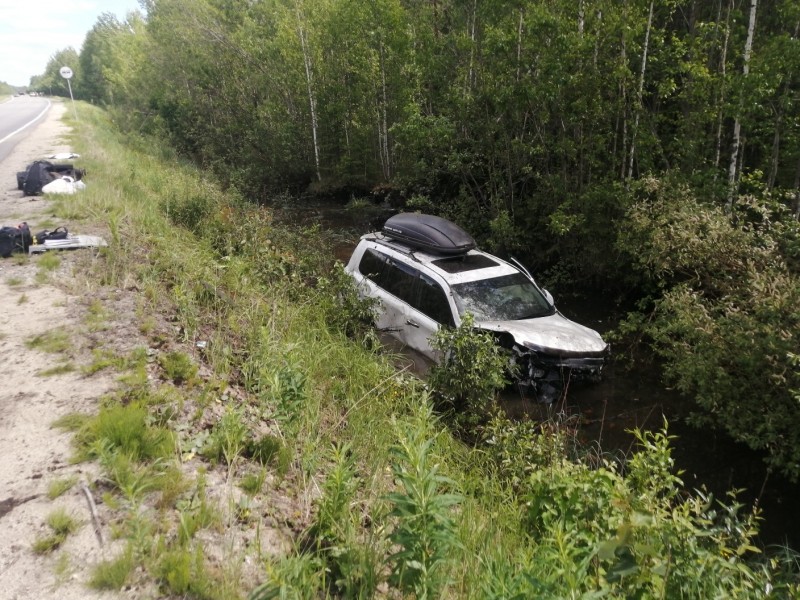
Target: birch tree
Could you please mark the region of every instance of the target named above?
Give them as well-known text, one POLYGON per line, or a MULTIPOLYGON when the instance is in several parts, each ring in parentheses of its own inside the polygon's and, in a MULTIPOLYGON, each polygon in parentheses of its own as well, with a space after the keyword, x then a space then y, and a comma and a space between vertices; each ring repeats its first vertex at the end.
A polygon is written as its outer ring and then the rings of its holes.
POLYGON ((649 11, 644 40, 637 93, 637 100, 631 139, 629 160, 627 178, 631 179, 633 175, 633 171, 636 146, 636 137, 638 130, 640 116, 643 109, 643 99, 645 76, 653 17, 654 0, 650 0, 649 11))
POLYGON ((320 157, 318 135, 318 127, 316 97, 313 70, 313 62, 309 46, 305 16, 301 8, 300 0, 295 0, 295 12, 297 20, 297 32, 301 47, 305 73, 311 124, 312 141, 316 176, 318 181, 322 180, 320 165, 320 157))
MULTIPOLYGON (((728 180, 728 193, 727 206, 729 210, 732 209, 734 198, 736 194, 737 170, 737 165, 739 158, 741 135, 741 117, 742 103, 740 102, 734 123, 732 147, 729 169, 728 180)), ((746 79, 749 73, 750 63, 755 27, 758 0, 750 0, 749 23, 743 58, 743 79, 746 79)))

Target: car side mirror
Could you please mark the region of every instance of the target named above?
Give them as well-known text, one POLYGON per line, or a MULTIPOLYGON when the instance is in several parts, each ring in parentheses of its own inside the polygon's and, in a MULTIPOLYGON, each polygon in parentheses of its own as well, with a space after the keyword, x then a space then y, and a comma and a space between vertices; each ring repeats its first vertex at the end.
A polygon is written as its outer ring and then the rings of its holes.
POLYGON ((552 295, 547 289, 543 289, 542 291, 546 299, 550 304, 554 306, 554 299, 552 295))

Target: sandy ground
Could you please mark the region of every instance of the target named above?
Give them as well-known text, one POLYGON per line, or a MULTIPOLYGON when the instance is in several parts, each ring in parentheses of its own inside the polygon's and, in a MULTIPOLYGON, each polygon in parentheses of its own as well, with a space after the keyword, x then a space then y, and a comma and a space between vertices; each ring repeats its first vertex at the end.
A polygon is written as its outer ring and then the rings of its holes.
MULTIPOLYGON (((73 267, 87 250, 58 252, 63 262, 53 277, 59 285, 41 281, 38 264, 44 255, 14 256, 0 261, 0 458, 0 599, 55 598, 61 599, 131 597, 123 594, 97 594, 85 587, 91 565, 114 555, 115 547, 107 541, 101 546, 95 532, 88 499, 81 484, 93 482, 97 476, 94 465, 70 465, 70 435, 50 426, 56 418, 69 413, 95 411, 99 397, 111 389, 114 380, 102 374, 85 378, 78 370, 44 377, 41 372, 67 363, 86 364, 91 342, 80 334, 86 312, 86 298, 66 292, 73 267), (62 507, 80 522, 80 528, 56 551, 40 556, 32 551, 33 541, 49 534, 46 515, 62 507), (50 354, 26 346, 27 340, 57 328, 69 332, 72 349, 68 354, 50 354), (50 500, 47 494, 52 481, 75 476, 79 483, 60 497, 50 500)), ((24 197, 16 188, 15 173, 34 159, 69 150, 64 136, 69 132, 61 121, 65 106, 55 102, 47 115, 0 165, 0 225, 15 225, 25 220, 33 231, 70 223, 55 222, 49 210, 50 202, 42 197, 24 197)), ((101 504, 98 509, 101 520, 104 512, 101 504)))

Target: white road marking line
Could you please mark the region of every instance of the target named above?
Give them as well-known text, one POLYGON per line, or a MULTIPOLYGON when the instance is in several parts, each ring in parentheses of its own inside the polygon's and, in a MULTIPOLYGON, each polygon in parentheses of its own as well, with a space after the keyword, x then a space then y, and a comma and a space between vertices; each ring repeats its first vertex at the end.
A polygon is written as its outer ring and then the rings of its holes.
POLYGON ((4 142, 13 136, 22 131, 40 119, 49 109, 51 105, 51 101, 47 100, 47 106, 35 118, 16 130, 4 137, 5 138, 0 139, 0 143, 4 142))

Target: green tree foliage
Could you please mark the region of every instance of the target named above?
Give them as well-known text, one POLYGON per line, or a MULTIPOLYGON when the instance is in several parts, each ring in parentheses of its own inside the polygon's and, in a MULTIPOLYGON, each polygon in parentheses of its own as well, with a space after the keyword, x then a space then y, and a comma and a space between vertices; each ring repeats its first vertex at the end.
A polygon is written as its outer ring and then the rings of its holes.
POLYGON ((733 223, 720 208, 701 206, 686 187, 657 180, 643 180, 637 188, 638 202, 632 206, 621 232, 620 246, 631 255, 632 262, 663 289, 648 319, 634 318, 630 323, 652 336, 656 350, 667 359, 666 375, 680 390, 696 398, 698 405, 706 410, 697 420, 718 426, 755 449, 767 451, 770 463, 795 481, 800 474, 800 416, 791 390, 800 387, 800 377, 790 356, 800 345, 800 278, 797 271, 798 223, 780 219, 786 210, 778 203, 767 204, 753 197, 741 197, 733 223))
POLYGON ((111 13, 103 13, 94 26, 87 34, 82 47, 79 61, 81 74, 80 83, 77 87, 77 92, 80 97, 90 102, 108 105, 113 105, 115 96, 131 100, 138 99, 137 92, 133 87, 137 85, 136 72, 143 66, 144 22, 140 13, 132 11, 122 23, 111 13))
POLYGON ((65 66, 70 67, 73 72, 73 77, 71 80, 71 85, 75 85, 80 79, 79 55, 74 48, 68 47, 57 52, 51 56, 42 75, 32 77, 30 84, 31 89, 50 95, 54 95, 69 98, 69 87, 67 81, 60 74, 60 69, 65 66))

